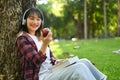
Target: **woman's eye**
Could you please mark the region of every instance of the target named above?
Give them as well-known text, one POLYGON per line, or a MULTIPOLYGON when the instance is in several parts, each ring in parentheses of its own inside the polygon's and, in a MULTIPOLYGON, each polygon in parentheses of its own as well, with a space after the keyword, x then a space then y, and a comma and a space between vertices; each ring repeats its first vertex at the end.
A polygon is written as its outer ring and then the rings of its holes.
POLYGON ((38 21, 42 20, 39 18, 29 17, 29 19, 34 20, 36 19, 38 21))
POLYGON ((39 18, 36 20, 40 21, 42 19, 39 18))

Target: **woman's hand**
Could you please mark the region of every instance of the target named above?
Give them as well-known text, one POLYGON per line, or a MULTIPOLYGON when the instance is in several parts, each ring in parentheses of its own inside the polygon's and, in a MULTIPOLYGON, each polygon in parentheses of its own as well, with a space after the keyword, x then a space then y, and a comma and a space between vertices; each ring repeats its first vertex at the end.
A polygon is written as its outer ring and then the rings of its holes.
POLYGON ((46 37, 44 37, 42 31, 41 32, 41 40, 44 42, 42 43, 48 45, 52 40, 52 33, 50 29, 49 30, 49 31, 46 37))
POLYGON ((43 54, 44 56, 46 53, 46 49, 49 44, 52 40, 52 33, 50 29, 46 37, 44 37, 42 31, 41 32, 41 36, 39 37, 40 41, 41 39, 43 43, 40 50, 43 54))

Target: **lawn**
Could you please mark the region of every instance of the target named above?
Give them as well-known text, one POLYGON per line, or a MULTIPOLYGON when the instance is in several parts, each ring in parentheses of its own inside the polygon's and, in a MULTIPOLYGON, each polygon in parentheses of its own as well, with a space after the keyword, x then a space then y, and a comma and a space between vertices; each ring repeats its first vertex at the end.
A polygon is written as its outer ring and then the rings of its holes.
POLYGON ((112 52, 115 50, 116 50, 120 49, 120 38, 111 38, 107 39, 99 39, 83 40, 74 41, 66 40, 61 40, 58 42, 54 42, 54 41, 50 43, 51 50, 53 51, 54 55, 58 58, 67 58, 71 56, 66 56, 70 54, 72 56, 78 56, 80 58, 87 58, 94 63, 97 68, 109 77, 108 78, 107 80, 120 80, 120 54, 116 54, 112 52), (76 47, 78 48, 75 48, 76 47))

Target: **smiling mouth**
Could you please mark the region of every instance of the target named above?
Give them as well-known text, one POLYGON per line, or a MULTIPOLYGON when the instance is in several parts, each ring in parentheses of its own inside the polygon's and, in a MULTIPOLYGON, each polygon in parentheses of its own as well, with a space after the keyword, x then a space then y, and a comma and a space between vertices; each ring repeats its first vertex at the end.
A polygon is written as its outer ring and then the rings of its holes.
POLYGON ((30 25, 34 28, 37 28, 39 26, 35 25, 30 25))

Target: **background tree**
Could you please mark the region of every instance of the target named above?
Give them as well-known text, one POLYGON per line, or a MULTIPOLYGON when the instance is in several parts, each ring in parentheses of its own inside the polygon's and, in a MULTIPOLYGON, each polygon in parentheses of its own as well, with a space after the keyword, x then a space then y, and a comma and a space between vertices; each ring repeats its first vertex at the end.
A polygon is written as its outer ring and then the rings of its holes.
POLYGON ((87 20, 87 0, 84 0, 84 39, 87 39, 88 38, 88 34, 87 29, 88 31, 87 20))
POLYGON ((120 36, 120 0, 118 0, 118 23, 117 32, 117 36, 120 36))
MULTIPOLYGON (((43 10, 45 13, 43 14, 47 16, 45 16, 45 21, 46 21, 45 25, 48 25, 48 27, 52 28, 54 36, 55 37, 67 39, 71 39, 73 37, 80 38, 78 39, 84 38, 85 34, 85 30, 84 32, 85 27, 84 22, 85 24, 84 18, 85 14, 84 13, 84 9, 85 7, 84 2, 85 0, 56 0, 58 1, 50 0, 48 2, 48 3, 40 5, 38 3, 39 8, 43 10)), ((117 1, 115 0, 106 1, 105 10, 105 11, 107 14, 108 15, 104 15, 104 7, 100 7, 103 6, 104 6, 104 0, 87 0, 85 1, 87 1, 87 17, 86 15, 87 21, 87 31, 86 31, 88 35, 87 34, 88 39, 91 38, 104 38, 106 33, 108 37, 114 37, 116 35, 117 21, 117 1), (104 21, 104 16, 106 16, 106 21, 104 21), (105 28, 105 24, 107 24, 107 28, 105 28)))
MULTIPOLYGON (((83 20, 84 22, 84 14, 83 16, 84 10, 84 5, 83 7, 84 1, 82 0, 81 1, 79 0, 72 1, 68 0, 66 1, 67 3, 64 7, 64 18, 65 22, 68 22, 65 24, 68 24, 72 22, 74 22, 74 26, 73 26, 76 30, 76 34, 75 32, 72 34, 75 34, 74 38, 75 37, 79 38, 77 39, 84 38, 84 25, 83 27, 84 23, 83 20)), ((67 26, 68 28, 70 27, 68 26, 67 26)))
POLYGON ((83 23, 83 10, 84 12, 83 5, 84 1, 76 0, 75 1, 69 0, 64 1, 62 0, 55 1, 53 0, 49 0, 48 3, 49 4, 39 5, 38 5, 41 10, 42 7, 43 11, 47 11, 43 14, 48 16, 45 17, 46 21, 47 20, 45 24, 45 25, 48 24, 49 24, 49 28, 50 26, 53 30, 54 35, 55 34, 54 36, 60 38, 70 39, 72 37, 83 38, 84 31, 82 30, 84 30, 83 23), (55 11, 58 10, 59 10, 59 12, 55 11), (60 16, 59 14, 60 12, 60 16), (58 7, 59 6, 61 7, 58 7))
POLYGON ((107 29, 108 31, 107 26, 107 17, 106 4, 106 0, 103 0, 103 5, 104 17, 104 32, 106 39, 108 36, 108 32, 107 29))

